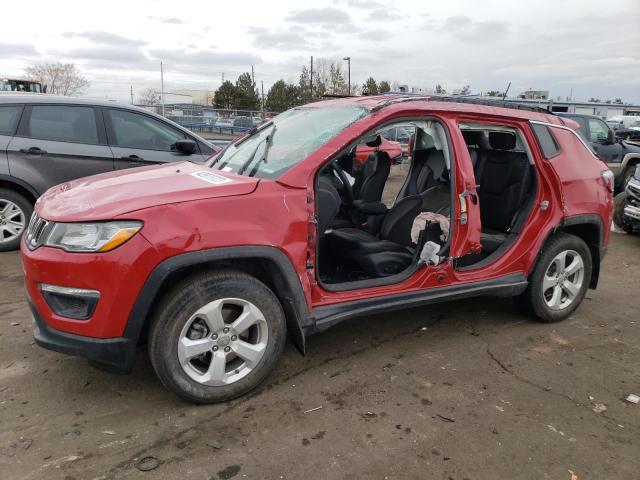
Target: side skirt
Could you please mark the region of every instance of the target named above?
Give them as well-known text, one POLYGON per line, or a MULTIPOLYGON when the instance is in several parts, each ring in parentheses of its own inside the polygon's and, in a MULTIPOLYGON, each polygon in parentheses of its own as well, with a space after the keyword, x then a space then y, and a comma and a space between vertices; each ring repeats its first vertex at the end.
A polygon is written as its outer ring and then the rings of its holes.
POLYGON ((314 308, 312 312, 313 324, 305 329, 305 335, 321 332, 347 319, 368 314, 374 314, 446 301, 457 300, 472 297, 486 295, 502 297, 516 296, 523 292, 529 283, 523 273, 514 273, 491 280, 444 287, 434 288, 397 295, 396 294, 370 299, 359 300, 314 308))

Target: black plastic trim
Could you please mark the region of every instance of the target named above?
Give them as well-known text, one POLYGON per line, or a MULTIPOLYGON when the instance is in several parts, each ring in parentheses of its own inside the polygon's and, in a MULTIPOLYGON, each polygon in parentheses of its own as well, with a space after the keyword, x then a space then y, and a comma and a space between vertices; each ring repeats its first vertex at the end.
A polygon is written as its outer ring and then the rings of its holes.
POLYGON ((0 181, 6 181, 14 184, 24 189, 32 195, 34 199, 34 201, 38 199, 40 195, 31 185, 20 179, 16 177, 10 175, 0 174, 0 181))
POLYGON ((312 312, 315 322, 311 329, 305 329, 305 335, 323 331, 336 324, 353 317, 374 313, 378 313, 431 304, 437 302, 455 300, 482 295, 501 296, 514 296, 523 292, 526 288, 528 283, 524 274, 520 272, 481 282, 466 283, 459 285, 439 287, 401 294, 395 294, 379 297, 314 308, 312 312))
POLYGON ((42 319, 29 298, 28 304, 33 316, 34 328, 33 334, 36 344, 47 349, 75 356, 83 357, 103 365, 125 372, 131 370, 135 351, 135 343, 126 338, 117 338, 101 339, 77 335, 59 331, 48 326, 42 319))
POLYGON ((273 262, 277 267, 286 284, 288 292, 274 292, 280 299, 288 321, 288 329, 298 349, 304 354, 305 348, 304 329, 311 325, 311 319, 300 281, 293 266, 284 253, 274 247, 264 246, 241 246, 237 247, 226 247, 187 253, 168 258, 162 262, 152 271, 144 285, 130 314, 124 336, 136 345, 158 292, 166 279, 175 271, 188 267, 206 264, 211 262, 238 259, 263 259, 273 262))

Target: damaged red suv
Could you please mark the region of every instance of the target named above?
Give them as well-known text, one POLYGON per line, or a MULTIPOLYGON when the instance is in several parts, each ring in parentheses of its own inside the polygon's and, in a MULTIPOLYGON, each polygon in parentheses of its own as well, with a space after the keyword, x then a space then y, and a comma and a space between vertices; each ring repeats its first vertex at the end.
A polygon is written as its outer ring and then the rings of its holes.
POLYGON ((199 403, 226 401, 258 386, 276 366, 288 334, 297 347, 304 352, 305 337, 351 317, 478 295, 511 296, 537 319, 548 323, 566 318, 579 306, 588 288, 595 288, 608 241, 612 212, 613 175, 582 140, 573 121, 535 111, 408 96, 381 96, 334 99, 289 110, 220 152, 205 166, 186 162, 103 174, 66 183, 50 189, 39 199, 21 246, 27 293, 34 320, 34 336, 38 345, 125 371, 131 369, 137 345, 146 343, 151 361, 162 383, 180 396, 199 403), (380 134, 392 127, 402 127, 413 136, 409 167, 391 164, 380 147, 380 134), (364 144, 372 149, 363 167, 354 160, 357 147, 364 144))

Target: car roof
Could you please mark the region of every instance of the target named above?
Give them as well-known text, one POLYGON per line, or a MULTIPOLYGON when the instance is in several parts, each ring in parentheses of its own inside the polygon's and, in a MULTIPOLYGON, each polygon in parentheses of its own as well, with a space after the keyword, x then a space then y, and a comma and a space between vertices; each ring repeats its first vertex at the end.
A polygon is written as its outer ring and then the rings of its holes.
POLYGON ((450 97, 403 95, 394 94, 386 95, 335 98, 305 105, 305 107, 321 108, 325 107, 358 106, 365 108, 371 111, 390 110, 419 110, 427 112, 450 111, 461 113, 482 114, 538 121, 555 124, 564 125, 565 122, 552 113, 540 108, 530 108, 522 105, 504 104, 499 101, 485 101, 481 100, 450 97))
POLYGON ((25 103, 34 104, 57 104, 80 105, 115 107, 125 108, 142 112, 149 113, 149 110, 120 102, 87 98, 43 94, 23 93, 0 93, 0 104, 21 104, 25 103))

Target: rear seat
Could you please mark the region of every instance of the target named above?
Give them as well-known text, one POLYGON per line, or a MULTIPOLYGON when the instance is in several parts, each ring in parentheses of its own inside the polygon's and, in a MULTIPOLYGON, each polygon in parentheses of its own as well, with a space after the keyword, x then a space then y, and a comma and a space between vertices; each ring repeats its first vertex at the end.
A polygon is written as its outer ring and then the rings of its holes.
POLYGON ((488 144, 492 148, 487 150, 485 137, 482 131, 468 131, 462 132, 468 145, 474 167, 480 200, 482 229, 481 242, 484 253, 492 253, 504 242, 517 216, 531 186, 531 167, 525 153, 513 151, 516 145, 516 136, 509 132, 489 132, 488 144))

